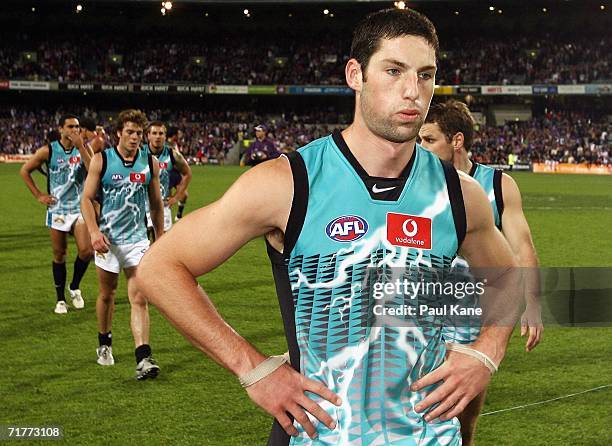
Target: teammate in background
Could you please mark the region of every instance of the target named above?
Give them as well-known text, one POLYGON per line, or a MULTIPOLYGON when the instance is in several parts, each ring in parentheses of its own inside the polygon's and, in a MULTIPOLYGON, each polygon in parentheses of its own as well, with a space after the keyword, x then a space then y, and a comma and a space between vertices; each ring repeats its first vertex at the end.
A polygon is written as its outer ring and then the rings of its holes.
POLYGON ((243 156, 241 163, 242 166, 247 165, 254 166, 268 160, 276 158, 280 156, 280 152, 276 148, 273 142, 267 136, 267 127, 261 124, 254 128, 256 136, 255 140, 251 142, 249 147, 243 156))
MULTIPOLYGON (((161 121, 156 121, 149 124, 147 132, 147 139, 148 143, 144 145, 143 150, 148 150, 157 158, 159 165, 159 172, 161 192, 161 197, 164 202, 164 232, 169 231, 172 225, 172 207, 177 201, 177 197, 182 197, 187 189, 192 176, 191 170, 181 153, 177 150, 172 148, 166 144, 166 127, 161 121), (181 180, 176 186, 176 191, 174 195, 170 197, 170 172, 174 170, 179 173, 181 180)), ((152 223, 149 212, 147 212, 147 229, 152 230, 152 223)))
POLYGON ((59 124, 59 138, 39 148, 20 170, 20 174, 29 190, 40 203, 47 206, 46 224, 49 228, 53 253, 52 269, 56 292, 57 302, 54 310, 55 314, 67 314, 67 308, 65 296, 67 243, 68 233, 74 235, 78 251, 74 264, 73 275, 69 288, 72 305, 77 309, 84 309, 84 302, 80 289, 80 283, 87 269, 93 253, 91 245, 80 209, 80 200, 83 188, 83 183, 92 155, 79 135, 79 119, 74 115, 67 114, 60 117, 59 124), (34 170, 40 170, 44 164, 47 168, 47 193, 40 192, 31 175, 34 170))
POLYGON ((106 146, 106 140, 104 131, 103 127, 96 125, 93 119, 85 117, 80 119, 81 136, 94 154, 102 151, 106 146))
MULTIPOLYGON (((510 176, 490 167, 470 161, 468 153, 471 147, 474 133, 474 121, 466 104, 453 100, 432 105, 425 121, 419 133, 422 145, 445 161, 452 162, 455 168, 471 176, 481 185, 490 201, 496 226, 500 229, 513 251, 519 266, 534 270, 539 264, 531 236, 530 230, 522 209, 520 192, 514 180, 510 176)), ((529 334, 526 344, 526 350, 530 351, 537 346, 540 341, 543 329, 540 313, 540 304, 536 292, 526 292, 526 309, 521 319, 521 336, 529 334)), ((463 444, 469 446, 473 444, 477 419, 482 409, 486 393, 486 389, 468 405, 460 417, 463 444)), ((454 342, 473 342, 479 333, 477 329, 463 339, 454 338, 454 342)))
POLYGON ((117 133, 119 140, 117 147, 112 147, 94 155, 86 181, 81 206, 94 250, 99 284, 99 294, 96 304, 99 346, 97 350, 97 362, 101 365, 113 365, 111 326, 119 274, 123 269, 127 280, 128 295, 131 307, 131 328, 135 343, 136 369, 136 378, 140 380, 157 376, 159 368, 152 356, 149 340, 149 317, 146 298, 135 286, 133 279, 140 260, 149 247, 145 221, 145 206, 148 199, 156 237, 163 235, 163 205, 160 194, 158 161, 147 151, 140 149, 147 117, 140 110, 123 110, 117 118, 117 133), (94 210, 94 202, 98 189, 101 208, 99 227, 94 210))
MULTIPOLYGON (((175 189, 174 193, 169 196, 175 199, 178 204, 177 213, 174 220, 177 221, 183 217, 183 213, 189 196, 187 187, 186 186, 182 192, 182 196, 177 194, 178 191, 177 186, 183 181, 183 177, 180 172, 173 168, 169 173, 169 190, 175 189)), ((174 153, 182 153, 179 144, 181 140, 181 130, 175 127, 170 127, 167 131, 167 142, 174 153)))
MULTIPOLYGON (((148 298, 192 343, 239 377, 253 400, 276 419, 268 445, 309 444, 345 444, 459 445, 461 441, 456 415, 489 383, 491 372, 503 358, 512 327, 486 325, 470 350, 481 359, 446 349, 435 326, 409 330, 391 326, 377 327, 361 322, 367 319, 372 297, 365 290, 352 297, 353 286, 360 285, 369 264, 387 261, 402 262, 408 269, 435 262, 447 267, 458 252, 474 264, 507 269, 515 265, 511 249, 495 227, 487 198, 478 184, 415 143, 434 92, 438 39, 431 21, 411 9, 391 9, 369 14, 355 30, 345 74, 348 85, 355 91, 355 121, 345 130, 316 140, 292 154, 261 164, 242 175, 220 200, 189 215, 145 254, 136 278, 148 298), (248 241, 265 234, 273 267, 292 365, 283 364, 284 358, 267 359, 223 320, 194 278, 215 269, 248 241), (306 412, 318 420, 316 429, 306 412), (356 246, 345 242, 360 239, 356 246)), ((508 309, 505 299, 498 301, 504 312, 508 309)))

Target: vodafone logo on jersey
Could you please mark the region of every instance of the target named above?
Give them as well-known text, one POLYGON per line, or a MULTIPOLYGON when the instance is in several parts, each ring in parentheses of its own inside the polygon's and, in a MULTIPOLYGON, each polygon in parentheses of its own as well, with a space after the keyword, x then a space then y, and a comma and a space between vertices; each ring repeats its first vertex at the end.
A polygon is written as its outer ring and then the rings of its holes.
POLYGON ((164 170, 168 168, 168 162, 159 162, 159 167, 160 169, 164 169, 164 170))
POLYGON ((338 217, 330 222, 326 227, 326 233, 332 240, 340 242, 351 242, 359 239, 367 233, 368 229, 368 224, 366 220, 361 217, 352 215, 347 215, 345 216, 338 217))
POLYGON ((146 179, 146 174, 142 173, 132 172, 130 174, 130 182, 135 183, 145 183, 146 179))
POLYGON ((71 156, 69 159, 69 163, 72 164, 76 164, 80 163, 81 159, 80 156, 71 156))
POLYGON ((414 216, 406 214, 392 213, 387 213, 387 239, 391 244, 395 246, 412 247, 422 249, 431 249, 432 245, 432 221, 430 218, 414 216))

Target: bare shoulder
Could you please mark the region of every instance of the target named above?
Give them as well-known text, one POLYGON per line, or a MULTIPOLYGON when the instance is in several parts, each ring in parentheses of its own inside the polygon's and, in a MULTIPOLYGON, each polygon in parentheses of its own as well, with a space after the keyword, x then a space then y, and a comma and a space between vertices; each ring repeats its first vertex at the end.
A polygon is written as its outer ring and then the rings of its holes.
POLYGON ((493 224, 493 219, 490 204, 484 191, 478 182, 467 174, 462 172, 458 172, 463 196, 467 223, 467 233, 484 225, 493 224))
POLYGON ((503 173, 502 176, 502 192, 504 203, 510 203, 520 199, 520 191, 516 182, 509 174, 503 173))
POLYGON ((261 219, 262 222, 271 223, 273 227, 283 230, 290 212, 293 195, 293 179, 290 164, 286 157, 282 156, 276 159, 264 162, 250 169, 241 176, 230 188, 221 199, 220 203, 232 206, 239 205, 255 219, 261 219))

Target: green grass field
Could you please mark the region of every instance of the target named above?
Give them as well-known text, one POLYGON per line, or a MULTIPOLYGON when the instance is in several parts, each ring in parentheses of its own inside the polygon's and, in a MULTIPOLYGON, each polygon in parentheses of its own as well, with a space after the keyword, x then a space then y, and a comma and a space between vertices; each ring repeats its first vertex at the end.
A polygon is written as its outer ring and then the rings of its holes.
MULTIPOLYGON (((113 326, 116 366, 103 368, 94 363, 97 344, 95 313, 96 281, 93 264, 81 284, 87 308, 60 316, 52 314, 55 299, 51 273, 51 251, 42 206, 33 199, 18 176, 19 165, 0 165, 0 277, 3 287, 0 293, 0 424, 39 425, 62 425, 66 443, 112 445, 138 444, 265 445, 272 419, 252 404, 233 376, 194 349, 153 309, 151 345, 163 371, 156 381, 137 382, 134 378, 133 344, 129 327, 129 311, 124 280, 120 284, 113 326)), ((612 266, 612 177, 515 174, 524 196, 524 206, 542 263, 546 266, 612 266)), ((542 401, 612 383, 612 328, 546 328, 543 342, 533 353, 524 353, 524 341, 515 334, 501 369, 490 385, 485 412, 542 401)), ((608 388, 541 405, 482 417, 478 430, 477 445, 612 445, 612 386, 608 388)), ((226 319, 242 334, 266 354, 285 352, 286 346, 270 269, 262 239, 249 243, 227 263, 200 280, 226 319)), ((188 211, 218 198, 242 171, 237 167, 195 167, 188 211)), ((70 279, 75 250, 71 242, 69 249, 68 275, 70 279)), ((42 186, 44 177, 36 174, 42 186)))

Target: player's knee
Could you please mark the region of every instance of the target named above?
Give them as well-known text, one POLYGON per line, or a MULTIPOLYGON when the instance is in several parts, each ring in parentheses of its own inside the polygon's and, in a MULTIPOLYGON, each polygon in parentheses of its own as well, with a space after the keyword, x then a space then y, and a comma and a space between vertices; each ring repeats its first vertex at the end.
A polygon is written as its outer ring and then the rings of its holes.
POLYGON ((113 291, 109 290, 101 290, 98 297, 99 300, 106 304, 110 304, 114 302, 116 293, 113 289, 113 291))
POLYGON ((137 290, 133 290, 129 291, 129 296, 130 304, 134 306, 138 306, 145 307, 147 306, 147 301, 144 295, 144 294, 137 290))
POLYGON ((65 263, 66 257, 66 249, 53 249, 53 259, 54 263, 65 263))
POLYGON ((80 248, 78 254, 79 258, 84 261, 90 261, 94 254, 94 251, 92 247, 86 247, 84 248, 80 248))

